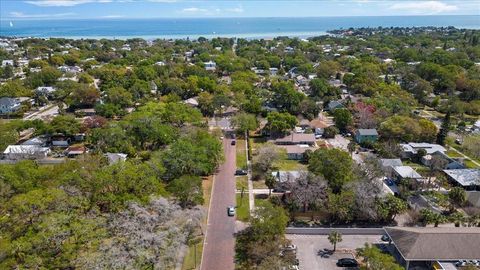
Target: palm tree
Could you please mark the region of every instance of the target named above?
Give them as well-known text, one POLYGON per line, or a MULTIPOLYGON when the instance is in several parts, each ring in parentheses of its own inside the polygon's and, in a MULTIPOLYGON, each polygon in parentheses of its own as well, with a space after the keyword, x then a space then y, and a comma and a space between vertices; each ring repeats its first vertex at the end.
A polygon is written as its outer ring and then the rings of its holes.
POLYGON ((334 230, 333 231, 332 230, 328 236, 328 239, 329 241, 334 247, 333 251, 335 252, 336 250, 336 244, 342 241, 342 237, 341 233, 338 232, 334 230))

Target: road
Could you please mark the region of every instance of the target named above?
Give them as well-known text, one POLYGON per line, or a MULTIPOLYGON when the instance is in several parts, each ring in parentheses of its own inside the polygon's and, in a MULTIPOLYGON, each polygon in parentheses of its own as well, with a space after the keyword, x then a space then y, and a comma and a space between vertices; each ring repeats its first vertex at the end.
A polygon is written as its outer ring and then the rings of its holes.
POLYGON ((39 109, 40 110, 24 117, 23 120, 37 120, 35 119, 45 120, 49 118, 53 118, 54 116, 58 115, 59 111, 59 107, 56 105, 48 105, 50 106, 45 106, 39 109))
POLYGON ((225 163, 220 166, 214 181, 211 199, 208 214, 207 228, 205 238, 201 266, 200 270, 234 270, 234 249, 235 217, 227 217, 227 206, 235 206, 235 181, 234 174, 236 167, 236 153, 235 146, 231 145, 231 139, 224 139, 223 142, 225 159, 225 163))

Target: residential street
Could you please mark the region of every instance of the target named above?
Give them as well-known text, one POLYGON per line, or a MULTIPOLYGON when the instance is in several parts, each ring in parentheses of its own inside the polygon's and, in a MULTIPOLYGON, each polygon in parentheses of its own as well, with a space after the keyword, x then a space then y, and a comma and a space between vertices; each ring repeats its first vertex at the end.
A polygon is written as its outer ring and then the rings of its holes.
POLYGON ((220 166, 214 181, 210 205, 207 229, 202 257, 201 270, 229 270, 234 269, 234 245, 235 217, 231 217, 227 216, 227 206, 235 206, 235 181, 234 174, 236 167, 236 153, 235 146, 231 145, 231 139, 223 139, 225 158, 225 163, 220 166))

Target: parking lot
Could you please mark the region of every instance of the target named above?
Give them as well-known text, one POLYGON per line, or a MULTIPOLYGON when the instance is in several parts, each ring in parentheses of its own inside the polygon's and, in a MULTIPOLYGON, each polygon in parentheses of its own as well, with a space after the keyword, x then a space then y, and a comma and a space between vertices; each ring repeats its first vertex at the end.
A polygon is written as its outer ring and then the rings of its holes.
POLYGON ((290 234, 286 236, 297 246, 297 257, 300 263, 299 267, 303 270, 319 270, 342 269, 347 269, 338 267, 336 265, 337 260, 341 258, 353 258, 352 252, 357 248, 363 247, 365 243, 379 243, 380 242, 381 235, 343 235, 342 237, 343 241, 337 244, 337 252, 327 257, 327 256, 322 257, 320 251, 327 249, 332 250, 333 247, 328 240, 326 235, 292 235, 290 234))

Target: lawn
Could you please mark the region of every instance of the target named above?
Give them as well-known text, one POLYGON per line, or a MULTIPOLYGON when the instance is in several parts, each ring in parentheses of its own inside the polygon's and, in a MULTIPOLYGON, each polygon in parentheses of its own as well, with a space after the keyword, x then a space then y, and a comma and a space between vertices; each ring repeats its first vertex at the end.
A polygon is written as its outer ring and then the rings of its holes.
POLYGON ((203 242, 199 242, 196 246, 192 245, 188 247, 188 251, 184 259, 182 267, 182 270, 186 270, 197 269, 199 268, 202 255, 203 247, 203 242))
POLYGON ((463 157, 460 154, 451 149, 446 152, 446 153, 449 157, 454 158, 458 158, 463 157))
MULTIPOLYGON (((195 253, 195 249, 194 245, 189 246, 187 251, 183 260, 182 269, 183 270, 198 269, 200 263, 203 250, 203 237, 202 237, 196 247, 196 255, 195 253), (196 260, 196 269, 195 266, 195 258, 196 260)), ((209 207, 211 196, 213 180, 213 176, 203 177, 202 188, 203 191, 204 203, 203 205, 207 210, 209 207)), ((203 222, 206 228, 207 219, 207 215, 205 215, 203 222)))
POLYGON ((273 204, 269 201, 268 197, 266 198, 255 198, 255 206, 257 207, 262 206, 271 205, 273 204))
POLYGON ((236 146, 236 164, 237 168, 246 169, 247 167, 246 147, 246 141, 243 139, 237 139, 236 146))
POLYGON ((264 180, 258 180, 256 181, 252 181, 253 185, 253 188, 256 189, 264 189, 269 188, 266 185, 264 180))
POLYGON ((242 190, 242 188, 245 188, 243 189, 248 190, 248 180, 247 176, 237 176, 236 179, 236 189, 238 190, 242 190))
POLYGON ((236 216, 237 220, 244 221, 244 222, 248 221, 250 215, 249 210, 249 203, 248 192, 245 192, 242 199, 241 194, 236 194, 236 216))
POLYGON ((306 165, 302 164, 299 162, 295 160, 291 160, 283 159, 274 163, 274 166, 278 168, 278 170, 285 171, 306 170, 306 165))
POLYGON ((466 167, 469 168, 477 168, 479 167, 475 164, 469 159, 465 159, 464 162, 466 167))

